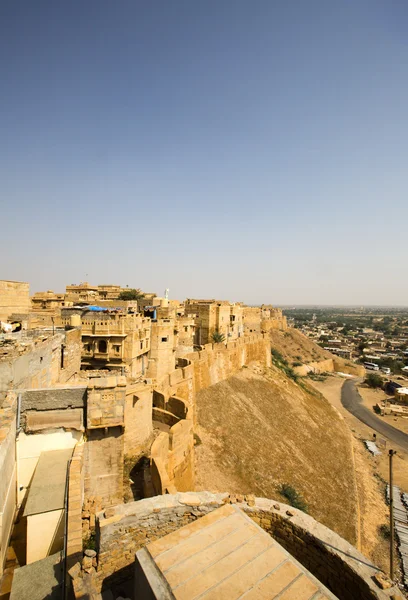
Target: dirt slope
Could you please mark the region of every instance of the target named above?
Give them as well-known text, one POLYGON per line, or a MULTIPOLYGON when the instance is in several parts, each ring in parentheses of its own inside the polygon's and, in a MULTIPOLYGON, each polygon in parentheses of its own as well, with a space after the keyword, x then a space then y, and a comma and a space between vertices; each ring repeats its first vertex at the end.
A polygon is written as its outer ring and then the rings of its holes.
POLYGON ((351 449, 351 435, 335 409, 315 390, 306 391, 274 367, 267 369, 254 366, 241 370, 236 376, 200 392, 197 397, 198 415, 198 434, 202 443, 196 446, 197 489, 238 493, 248 493, 283 500, 278 491, 282 483, 288 483, 301 492, 309 506, 309 513, 351 542, 356 543, 356 488, 351 449))
POLYGON ((333 354, 325 350, 309 339, 299 331, 291 328, 284 332, 277 330, 272 330, 270 334, 272 347, 276 349, 291 363, 298 361, 306 364, 311 362, 324 360, 331 358, 335 358, 333 354))

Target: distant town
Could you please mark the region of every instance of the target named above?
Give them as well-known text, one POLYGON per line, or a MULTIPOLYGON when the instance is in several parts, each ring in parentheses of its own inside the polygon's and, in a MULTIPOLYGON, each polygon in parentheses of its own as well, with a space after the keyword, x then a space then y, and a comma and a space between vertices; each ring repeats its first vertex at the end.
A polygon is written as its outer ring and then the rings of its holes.
POLYGON ((369 370, 378 370, 387 375, 394 375, 403 381, 408 374, 408 309, 388 307, 366 308, 317 308, 285 308, 283 313, 287 316, 289 324, 295 327, 319 345, 332 353, 342 357, 366 365, 369 370))

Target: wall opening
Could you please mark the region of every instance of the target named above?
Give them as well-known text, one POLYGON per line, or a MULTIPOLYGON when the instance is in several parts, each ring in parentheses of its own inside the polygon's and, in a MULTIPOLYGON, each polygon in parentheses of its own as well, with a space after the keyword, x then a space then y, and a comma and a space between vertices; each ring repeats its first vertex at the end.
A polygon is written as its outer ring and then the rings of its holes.
POLYGON ((98 345, 98 351, 101 353, 106 353, 107 351, 107 344, 106 340, 99 340, 98 345))
MULTIPOLYGON (((125 493, 125 501, 137 501, 151 496, 151 484, 150 461, 147 456, 141 456, 133 466, 130 466, 129 474, 124 483, 125 493)), ((127 461, 125 459, 125 466, 127 461)), ((127 469, 125 467, 125 474, 127 469)))

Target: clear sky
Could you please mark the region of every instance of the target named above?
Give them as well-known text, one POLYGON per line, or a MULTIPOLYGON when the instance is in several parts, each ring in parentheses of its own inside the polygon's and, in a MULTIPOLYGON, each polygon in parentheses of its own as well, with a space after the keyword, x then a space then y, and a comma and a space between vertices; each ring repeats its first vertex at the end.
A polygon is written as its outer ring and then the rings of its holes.
POLYGON ((408 1, 402 0, 47 0, 1 0, 0 5, 0 278, 29 281, 32 291, 51 289, 62 292, 70 282, 115 283, 161 293, 169 286, 171 298, 213 297, 257 303, 293 304, 408 304, 407 254, 408 236, 408 1))

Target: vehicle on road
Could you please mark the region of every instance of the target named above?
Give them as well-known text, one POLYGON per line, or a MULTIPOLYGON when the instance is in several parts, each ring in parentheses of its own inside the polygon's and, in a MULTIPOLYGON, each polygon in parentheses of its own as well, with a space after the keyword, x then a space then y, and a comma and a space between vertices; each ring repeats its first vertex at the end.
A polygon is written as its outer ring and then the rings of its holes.
POLYGON ((385 374, 390 375, 391 373, 391 369, 388 367, 381 367, 381 371, 385 374))
POLYGON ((379 365, 375 363, 369 362, 365 362, 364 365, 365 369, 369 370, 378 371, 379 371, 379 365))

